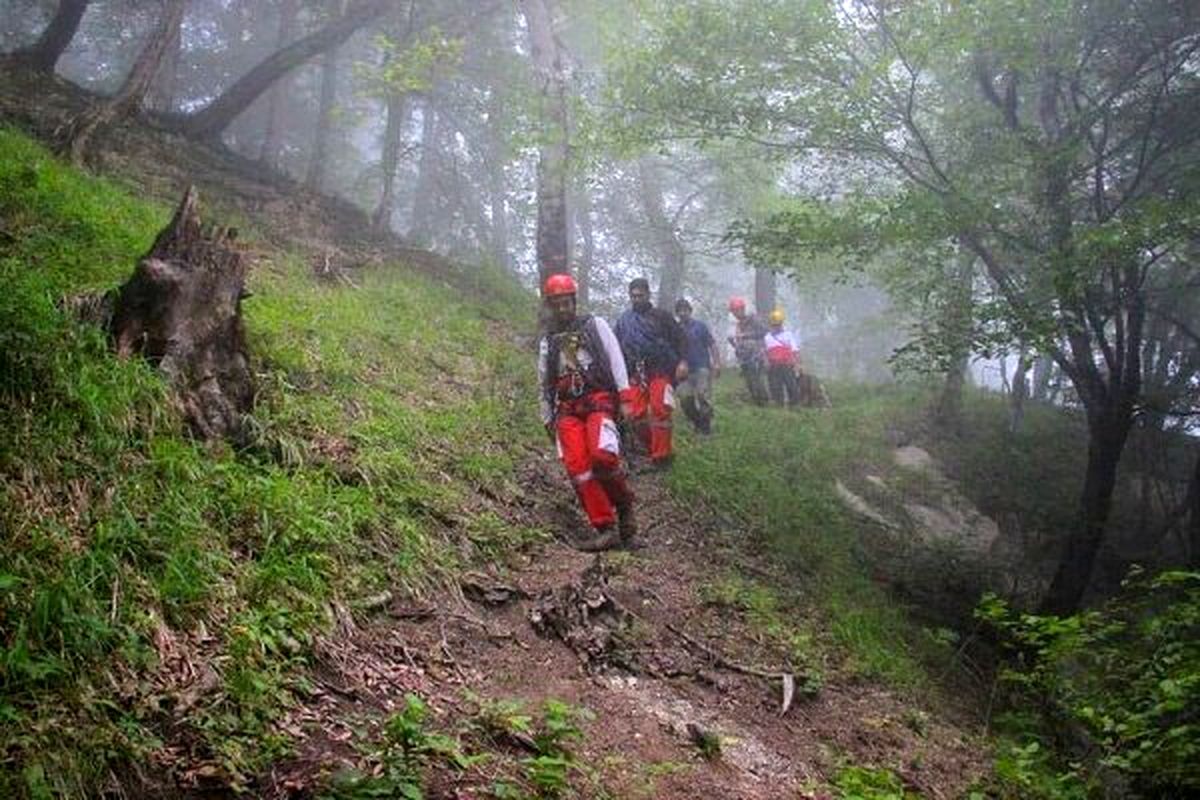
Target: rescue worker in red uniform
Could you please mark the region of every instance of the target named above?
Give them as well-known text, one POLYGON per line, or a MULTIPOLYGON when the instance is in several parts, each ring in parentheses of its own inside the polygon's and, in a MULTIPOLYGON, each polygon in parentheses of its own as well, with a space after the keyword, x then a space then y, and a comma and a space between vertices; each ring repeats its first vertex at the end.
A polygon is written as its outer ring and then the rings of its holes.
POLYGON ((549 275, 543 288, 543 298, 550 312, 548 330, 539 343, 539 374, 542 420, 552 438, 594 532, 592 538, 575 543, 576 548, 592 551, 622 546, 633 547, 636 530, 632 492, 627 484, 620 459, 620 435, 614 419, 619 407, 628 407, 634 399, 620 345, 608 324, 601 318, 576 313, 576 283, 568 274, 549 275))
POLYGON ((688 378, 685 334, 670 312, 652 306, 648 281, 644 278, 636 278, 629 283, 630 309, 623 313, 616 323, 615 332, 631 372, 630 380, 637 392, 630 417, 653 466, 661 468, 667 466, 672 458, 672 416, 674 405, 674 384, 688 378))
POLYGON ((781 309, 774 309, 769 316, 769 328, 763 340, 768 368, 768 380, 772 401, 779 406, 797 407, 801 400, 798 380, 799 362, 799 348, 795 335, 783 327, 785 316, 781 309))

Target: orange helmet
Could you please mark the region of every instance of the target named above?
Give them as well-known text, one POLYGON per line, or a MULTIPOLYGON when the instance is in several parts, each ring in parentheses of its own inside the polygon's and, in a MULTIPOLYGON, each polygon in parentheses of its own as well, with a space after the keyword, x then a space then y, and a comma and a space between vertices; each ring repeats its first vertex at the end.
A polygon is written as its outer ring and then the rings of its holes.
POLYGON ((549 297, 565 295, 575 295, 577 291, 576 281, 568 274, 560 273, 550 275, 546 280, 543 289, 543 297, 549 297))
POLYGON ((740 297, 732 297, 729 301, 728 307, 730 312, 735 312, 740 310, 744 311, 746 307, 746 301, 740 297))

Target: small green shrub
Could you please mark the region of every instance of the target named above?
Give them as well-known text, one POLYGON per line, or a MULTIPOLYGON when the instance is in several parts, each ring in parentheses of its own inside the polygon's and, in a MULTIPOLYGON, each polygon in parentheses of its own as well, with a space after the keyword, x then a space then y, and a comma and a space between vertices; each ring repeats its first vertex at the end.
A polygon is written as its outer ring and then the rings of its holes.
POLYGON ((859 766, 849 766, 840 770, 833 784, 839 800, 918 800, 919 795, 905 789, 900 779, 892 771, 881 768, 870 768, 859 766))
POLYGON ((1021 744, 1009 751, 998 767, 1002 776, 1050 798, 1083 796, 1079 785, 1123 782, 1130 797, 1183 796, 1200 791, 1200 572, 1173 571, 1151 578, 1137 571, 1126 581, 1121 594, 1099 610, 1063 617, 1016 613, 996 596, 985 597, 976 614, 1000 633, 1014 656, 1001 675, 1015 707, 1028 712, 1014 717, 1021 744), (1059 746, 1075 764, 1060 765, 1047 756, 1044 741, 1059 746), (1049 783, 1033 776, 1052 773, 1049 783))
POLYGON ((467 756, 455 738, 428 730, 428 707, 421 698, 408 693, 403 709, 389 718, 384 726, 382 745, 371 754, 378 765, 378 774, 368 775, 356 772, 343 773, 337 777, 328 797, 332 800, 364 800, 368 798, 397 798, 401 800, 423 800, 423 774, 429 766, 440 762, 462 771, 480 762, 482 756, 467 756))

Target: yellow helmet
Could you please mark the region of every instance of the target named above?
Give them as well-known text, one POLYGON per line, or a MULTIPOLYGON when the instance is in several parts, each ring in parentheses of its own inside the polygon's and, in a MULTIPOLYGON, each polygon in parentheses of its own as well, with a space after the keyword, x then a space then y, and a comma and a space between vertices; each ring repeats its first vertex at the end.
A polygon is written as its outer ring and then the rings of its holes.
POLYGON ((769 322, 772 324, 783 324, 785 317, 783 310, 776 308, 769 313, 769 322))

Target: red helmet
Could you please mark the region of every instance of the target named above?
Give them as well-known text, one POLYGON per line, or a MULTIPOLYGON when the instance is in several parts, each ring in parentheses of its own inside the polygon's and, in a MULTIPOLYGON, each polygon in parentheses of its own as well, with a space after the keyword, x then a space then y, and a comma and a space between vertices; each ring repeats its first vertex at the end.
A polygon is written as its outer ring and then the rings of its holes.
POLYGON ((564 295, 571 295, 576 294, 577 288, 575 280, 568 274, 551 274, 546 280, 543 289, 543 297, 550 297, 564 295))
POLYGON ((741 310, 745 311, 746 305, 746 301, 740 297, 733 297, 729 300, 728 307, 730 312, 735 312, 741 310))

